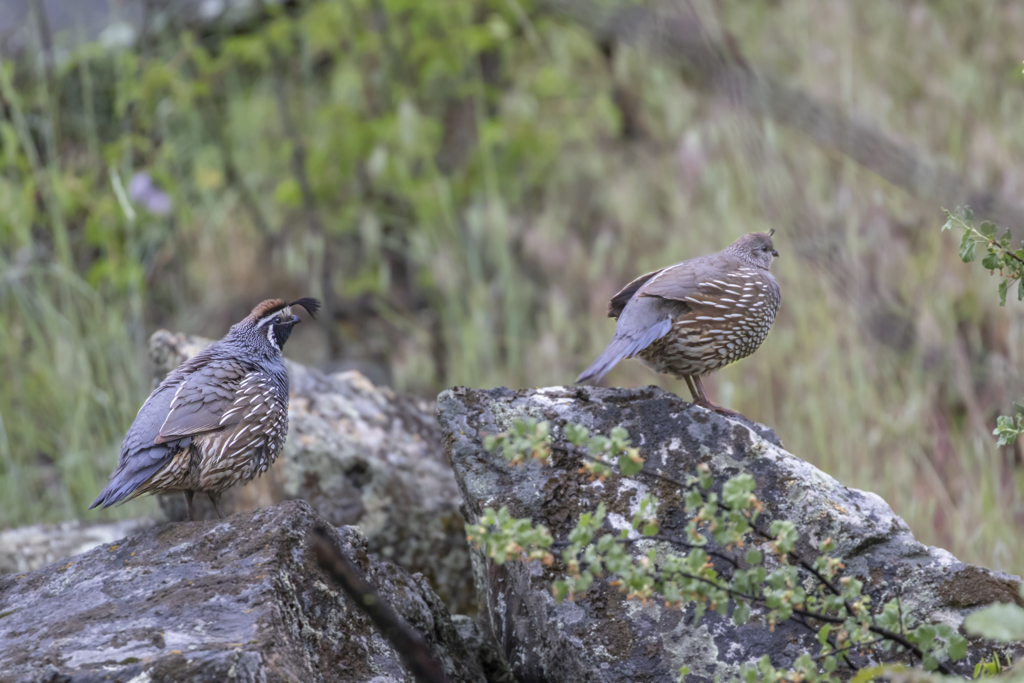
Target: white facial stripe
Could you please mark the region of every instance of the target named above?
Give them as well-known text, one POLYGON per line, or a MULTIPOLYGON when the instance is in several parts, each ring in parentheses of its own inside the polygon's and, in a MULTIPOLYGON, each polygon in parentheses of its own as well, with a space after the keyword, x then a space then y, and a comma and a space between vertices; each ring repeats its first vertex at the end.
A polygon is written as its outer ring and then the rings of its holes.
POLYGON ((275 338, 274 330, 273 326, 268 326, 267 335, 269 341, 274 348, 280 350, 275 338))
POLYGON ((266 325, 276 317, 280 316, 284 320, 290 319, 292 314, 289 306, 287 306, 282 309, 266 316, 258 323, 257 328, 258 329, 266 325))

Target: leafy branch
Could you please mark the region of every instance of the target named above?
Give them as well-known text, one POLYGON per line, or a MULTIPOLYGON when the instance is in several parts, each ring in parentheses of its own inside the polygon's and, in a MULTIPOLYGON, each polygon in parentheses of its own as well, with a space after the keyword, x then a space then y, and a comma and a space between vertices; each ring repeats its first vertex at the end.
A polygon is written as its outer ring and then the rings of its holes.
MULTIPOLYGON (((998 290, 1001 306, 1005 306, 1007 295, 1015 283, 1018 301, 1024 300, 1024 246, 1013 251, 1011 234, 1008 230, 997 239, 998 227, 990 221, 985 221, 976 227, 972 223, 974 215, 969 207, 960 207, 953 213, 943 209, 946 219, 941 231, 956 229, 963 230, 959 254, 964 263, 975 261, 977 245, 983 245, 987 252, 981 264, 993 274, 997 272, 1000 279, 998 290)), ((999 416, 993 433, 999 447, 1012 445, 1018 436, 1024 433, 1024 401, 1013 404, 1015 415, 999 416)))
POLYGON ((998 271, 1001 281, 998 288, 1001 306, 1005 306, 1007 295, 1014 283, 1017 283, 1017 300, 1024 300, 1024 248, 1012 249, 1012 236, 1008 229, 1001 237, 997 237, 999 228, 991 221, 984 221, 976 228, 971 222, 975 216, 969 207, 961 207, 954 214, 943 208, 947 219, 942 227, 942 231, 958 228, 964 231, 960 248, 960 256, 964 263, 975 261, 977 245, 983 245, 987 252, 982 259, 982 266, 994 274, 998 271))
POLYGON ((466 526, 469 540, 499 565, 512 560, 538 560, 549 566, 560 560, 566 577, 553 582, 552 591, 559 601, 586 593, 598 577, 606 577, 631 599, 663 601, 667 607, 684 608, 693 604, 695 625, 709 610, 731 619, 737 626, 747 623, 756 608, 770 629, 789 620, 817 634, 819 653, 801 655, 789 670, 777 670, 765 656, 754 666, 745 666, 738 677, 744 681, 835 681, 840 660, 857 672, 852 657, 877 648, 918 657, 926 669, 953 675, 950 663, 966 656, 967 640, 947 624, 917 624, 904 614, 898 599, 876 609, 859 579, 839 575, 845 567, 840 559, 827 554, 836 548, 830 538, 819 546, 819 555, 809 560, 796 551, 798 533, 794 524, 786 520, 760 521, 765 508, 754 493, 755 481, 748 473, 726 479, 717 492, 711 467, 702 463, 695 476, 682 481, 644 469, 644 461, 625 429, 616 426, 607 436, 593 435, 580 425, 566 424, 562 431, 565 439, 554 442, 548 422, 516 420, 508 432, 484 438, 485 450, 501 449, 509 463, 520 464, 530 457, 548 465, 555 451, 579 459, 581 472, 596 480, 616 476, 639 476, 676 486, 683 495, 688 521, 682 538, 663 531, 659 523, 660 500, 648 493, 640 499, 629 528, 614 531, 608 527, 605 504, 582 514, 566 539, 556 541, 545 526, 512 517, 507 509, 486 509, 477 524, 466 526), (670 545, 671 551, 658 553, 655 543, 670 545))

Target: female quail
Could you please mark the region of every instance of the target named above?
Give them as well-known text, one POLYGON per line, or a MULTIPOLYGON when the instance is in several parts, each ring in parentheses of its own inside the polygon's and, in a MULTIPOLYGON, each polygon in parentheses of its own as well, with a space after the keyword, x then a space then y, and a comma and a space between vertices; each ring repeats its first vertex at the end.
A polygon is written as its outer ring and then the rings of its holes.
POLYGON ((623 358, 636 357, 657 372, 666 373, 685 380, 697 404, 722 413, 735 414, 710 402, 700 381, 702 376, 752 354, 766 338, 780 304, 780 289, 769 269, 777 253, 772 242, 772 232, 747 234, 719 253, 689 260, 639 277, 614 296, 609 305, 609 317, 617 318, 616 334, 604 352, 577 380, 597 382, 623 358))
POLYGON ((314 319, 320 303, 310 297, 290 303, 277 299, 262 301, 245 319, 233 326, 225 337, 188 360, 171 372, 142 405, 124 440, 118 464, 107 486, 90 507, 107 507, 145 493, 180 491, 185 493, 190 521, 193 517, 193 496, 196 491, 206 492, 222 518, 219 502, 222 492, 237 483, 245 483, 266 471, 279 454, 288 430, 289 381, 281 350, 300 318, 291 313, 291 306, 302 306, 314 319))

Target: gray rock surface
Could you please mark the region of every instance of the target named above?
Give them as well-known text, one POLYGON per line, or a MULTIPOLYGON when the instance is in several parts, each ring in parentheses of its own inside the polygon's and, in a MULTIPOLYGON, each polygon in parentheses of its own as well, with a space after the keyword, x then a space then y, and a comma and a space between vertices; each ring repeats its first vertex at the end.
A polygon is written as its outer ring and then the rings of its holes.
MULTIPOLYGON (((367 537, 370 551, 426 577, 452 612, 474 613, 477 605, 460 506, 461 497, 442 445, 431 404, 412 396, 397 394, 385 387, 376 387, 357 371, 328 375, 286 360, 290 376, 289 434, 281 456, 264 477, 224 493, 225 514, 302 498, 334 526, 357 525, 367 537)), ((160 330, 150 338, 150 351, 156 383, 169 371, 210 344, 210 340, 160 330)), ((161 496, 161 505, 170 520, 187 519, 183 495, 161 496)), ((204 496, 196 496, 198 518, 214 519, 217 514, 204 496)))
MULTIPOLYGON (((337 590, 317 565, 307 544, 309 532, 322 520, 305 502, 294 501, 217 521, 167 524, 30 573, 0 577, 0 682, 63 682, 288 681, 370 681, 381 683, 412 681, 393 648, 346 596, 337 590)), ((368 555, 366 539, 356 530, 344 527, 333 532, 344 551, 407 622, 423 633, 435 657, 443 662, 451 682, 484 680, 444 607, 424 579, 368 555)))
MULTIPOLYGON (((557 453, 550 467, 534 461, 511 467, 500 454, 483 452, 482 436, 506 431, 516 417, 549 420, 555 437, 566 422, 580 423, 595 433, 607 434, 615 425, 625 426, 646 460, 645 466, 682 481, 701 463, 709 463, 718 486, 728 477, 746 471, 755 477, 767 519, 789 519, 796 524, 801 537, 798 550, 807 556, 828 536, 838 543, 837 555, 846 559, 845 575, 862 578, 877 605, 903 591, 902 608, 919 619, 960 626, 968 612, 992 602, 1019 601, 1019 578, 960 563, 949 552, 917 543, 904 521, 877 495, 845 487, 825 473, 785 451, 776 435, 764 426, 711 413, 654 387, 620 390, 579 387, 554 387, 529 391, 452 389, 438 396, 438 417, 471 523, 476 521, 484 508, 508 506, 512 514, 546 524, 556 539, 564 539, 581 514, 605 502, 611 528, 626 528, 644 493, 653 491, 664 503, 659 519, 664 533, 681 533, 686 523, 677 486, 635 477, 590 481, 577 458, 557 453)), ((684 612, 655 602, 630 602, 604 578, 575 600, 556 603, 549 588, 562 569, 518 562, 497 566, 473 551, 483 615, 520 681, 675 681, 679 667, 690 666, 692 680, 710 680, 736 672, 739 665, 769 653, 775 666, 784 666, 815 644, 812 634, 788 622, 771 632, 757 620, 738 628, 714 614, 706 616, 697 629, 690 627, 691 609, 684 612)), ((977 645, 958 668, 968 673, 985 650, 977 645)), ((633 552, 644 555, 654 541, 635 543, 633 552)))
POLYGON ((104 543, 111 543, 128 535, 153 526, 155 521, 146 517, 140 519, 91 524, 79 521, 74 521, 51 524, 35 525, 0 531, 0 575, 11 573, 22 573, 34 570, 58 560, 82 553, 104 543))

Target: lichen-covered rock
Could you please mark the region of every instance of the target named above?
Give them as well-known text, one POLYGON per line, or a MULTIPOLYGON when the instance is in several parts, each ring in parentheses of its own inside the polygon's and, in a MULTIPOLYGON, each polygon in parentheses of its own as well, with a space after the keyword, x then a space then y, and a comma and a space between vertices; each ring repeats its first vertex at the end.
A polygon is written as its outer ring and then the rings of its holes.
MULTIPOLYGON (((326 374, 286 360, 290 377, 289 434, 281 456, 265 475, 245 486, 232 488, 224 494, 223 505, 227 514, 293 499, 303 499, 333 525, 357 525, 367 537, 370 551, 413 572, 424 574, 452 612, 473 613, 477 609, 458 489, 442 447, 431 404, 415 397, 395 393, 385 387, 376 387, 358 372, 326 374)), ((156 381, 211 343, 206 339, 159 331, 149 340, 156 381)), ((161 496, 161 506, 171 520, 187 519, 183 495, 161 496)), ((212 519, 217 515, 204 496, 196 496, 197 518, 212 519)))
MULTIPOLYGON (((304 502, 294 501, 217 521, 167 524, 33 572, 0 577, 0 682, 31 681, 212 682, 341 681, 412 682, 397 653, 359 609, 323 574, 308 546, 309 533, 322 519, 304 502)), ((368 555, 366 540, 356 529, 344 528, 332 531, 344 552, 360 566, 377 590, 407 622, 422 633, 451 680, 482 683, 483 677, 439 599, 422 578, 368 555)))
MULTIPOLYGON (((766 504, 765 518, 794 521, 801 537, 798 550, 808 556, 825 538, 833 538, 846 565, 845 575, 862 578, 877 605, 902 592, 902 608, 918 619, 960 626, 969 611, 994 601, 1019 601, 1019 578, 963 564, 946 551, 917 543, 904 521, 877 495, 844 487, 828 475, 785 451, 773 431, 742 419, 729 419, 695 406, 656 388, 613 390, 584 387, 555 387, 530 391, 453 389, 438 396, 438 417, 471 523, 476 521, 484 508, 508 506, 513 515, 547 525, 556 539, 565 538, 581 514, 606 503, 611 528, 628 528, 642 496, 651 491, 664 502, 658 518, 663 532, 680 534, 687 524, 677 486, 640 477, 590 481, 577 458, 557 453, 549 467, 534 461, 511 467, 500 453, 486 453, 482 447, 482 436, 507 431, 515 417, 549 421, 556 437, 566 422, 580 423, 595 433, 607 434, 615 425, 625 427, 645 458, 645 467, 682 481, 701 463, 709 463, 719 488, 726 478, 745 471, 756 477, 758 498, 766 504)), ((671 609, 658 602, 629 601, 604 578, 574 601, 554 602, 550 588, 562 569, 518 562, 496 566, 473 551, 483 614, 519 680, 559 682, 675 681, 680 667, 689 666, 692 679, 708 681, 737 672, 740 665, 768 654, 776 666, 785 666, 816 644, 813 633, 790 622, 769 631, 755 613, 752 622, 738 628, 716 614, 705 615, 698 628, 692 628, 692 610, 671 609)), ((958 668, 968 672, 986 651, 978 645, 958 668)), ((637 556, 662 545, 648 539, 631 545, 637 556)))
POLYGON ((128 535, 153 526, 154 520, 147 518, 103 523, 89 523, 76 521, 28 526, 0 531, 0 574, 22 573, 34 570, 61 559, 82 553, 104 543, 111 543, 128 535))

